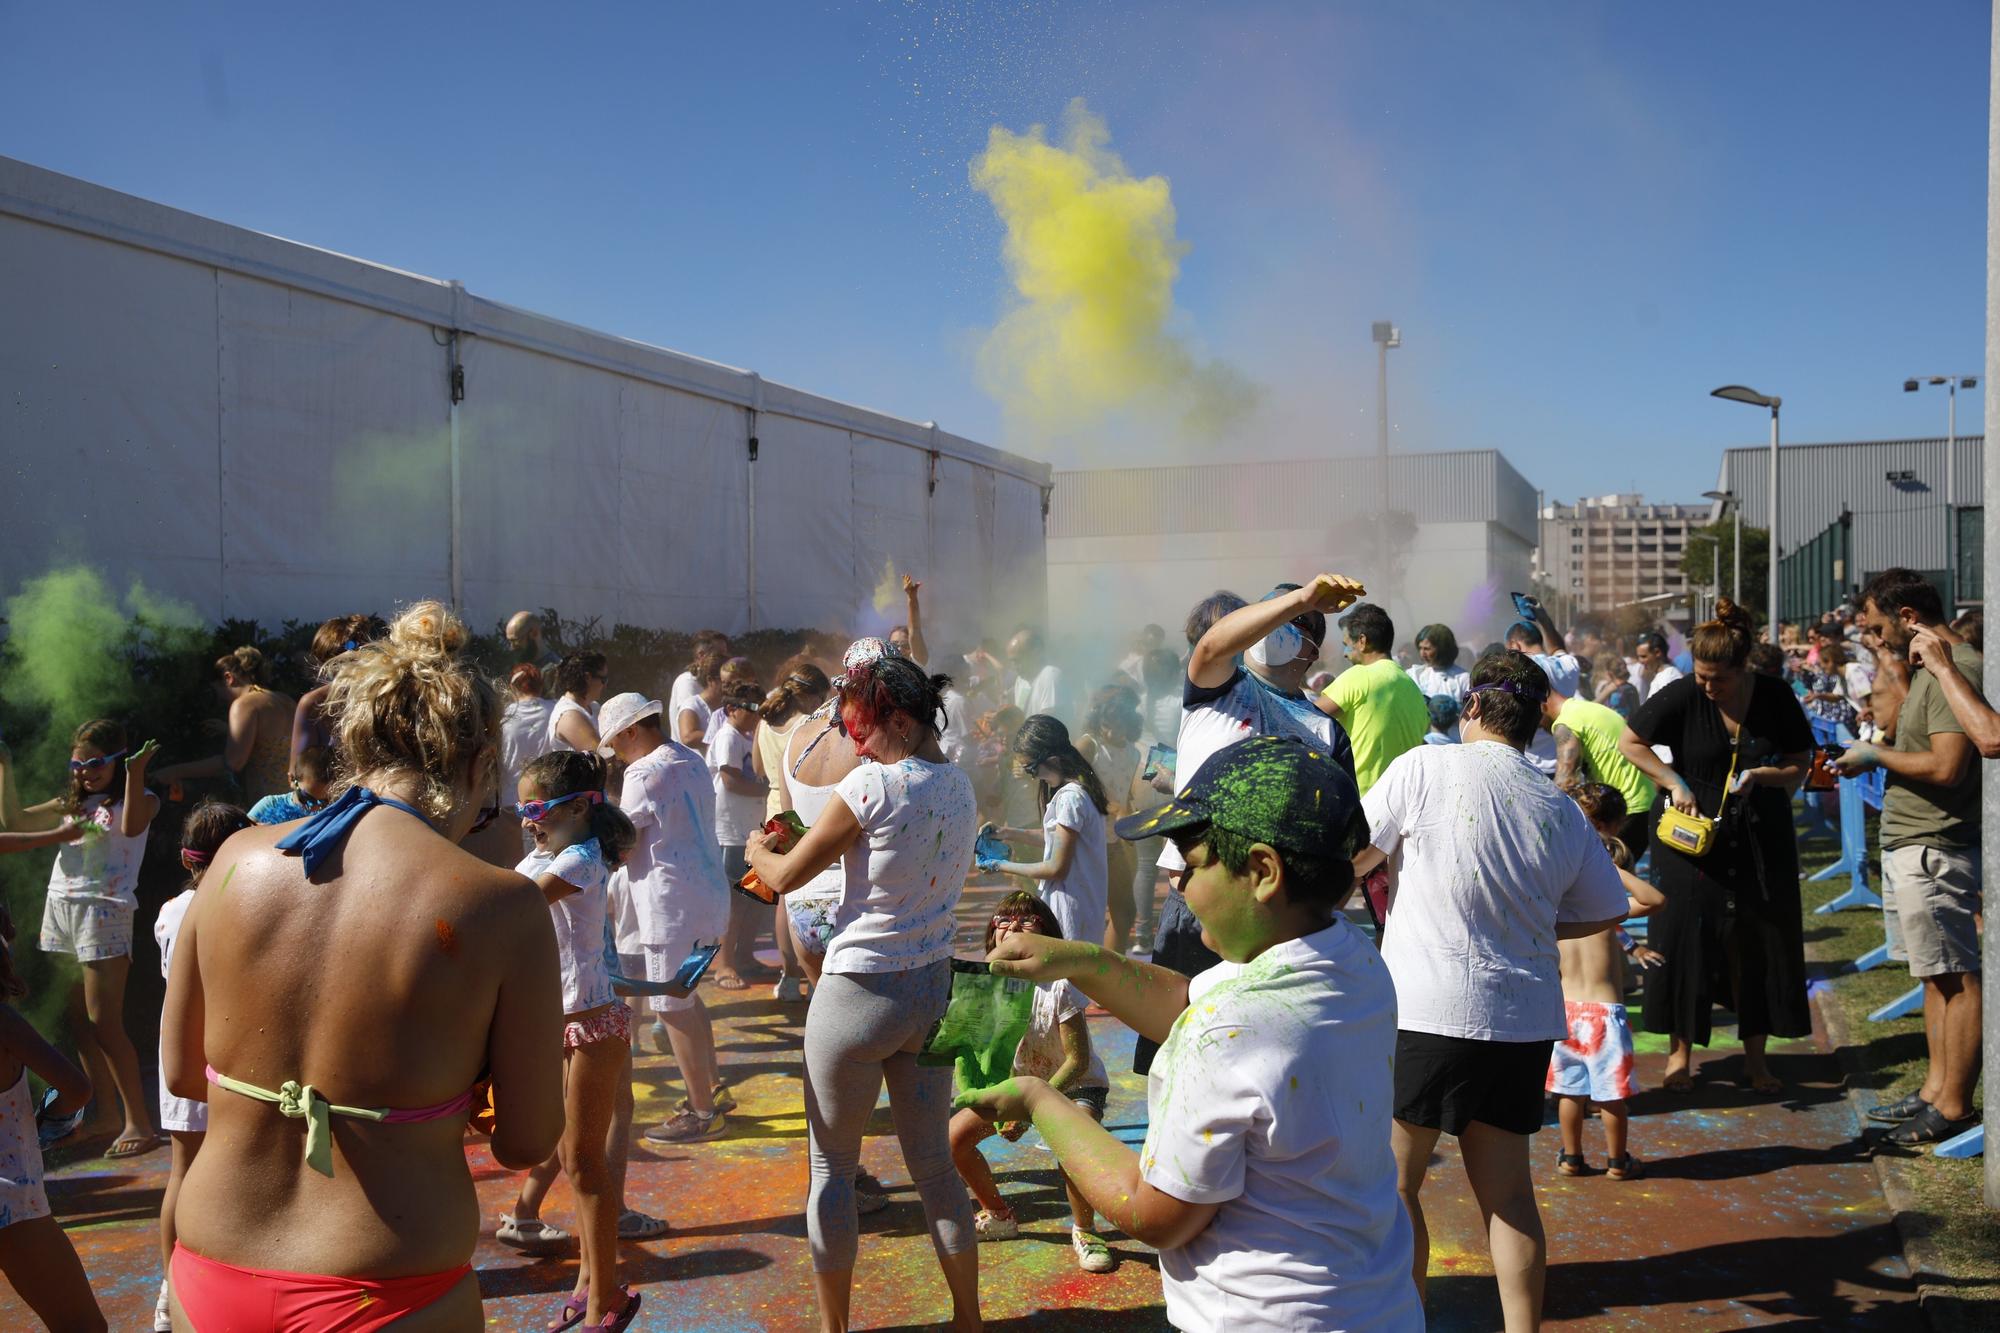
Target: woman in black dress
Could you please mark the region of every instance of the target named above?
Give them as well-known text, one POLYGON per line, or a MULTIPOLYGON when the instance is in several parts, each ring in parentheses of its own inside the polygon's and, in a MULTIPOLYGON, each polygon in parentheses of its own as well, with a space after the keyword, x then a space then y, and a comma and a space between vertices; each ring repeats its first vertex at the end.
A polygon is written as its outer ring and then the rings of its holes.
POLYGON ((1662 688, 1631 717, 1619 747, 1660 788, 1650 816, 1652 865, 1666 904, 1649 919, 1650 944, 1667 960, 1645 987, 1643 1027, 1673 1038, 1663 1085, 1670 1091, 1687 1092, 1693 1084, 1692 1047, 1710 1042, 1712 1005, 1728 1003, 1736 1013, 1749 1086, 1766 1094, 1783 1088, 1766 1064, 1766 1038, 1811 1034, 1804 965, 1798 855, 1790 800, 1808 772, 1813 741, 1806 715, 1786 683, 1745 669, 1753 641, 1748 614, 1725 599, 1718 599, 1716 617, 1691 635, 1694 674, 1662 688), (1717 819, 1710 851, 1696 858, 1662 842, 1657 823, 1670 802, 1678 810, 1717 819), (1671 768, 1652 752, 1654 744, 1671 749, 1671 768))

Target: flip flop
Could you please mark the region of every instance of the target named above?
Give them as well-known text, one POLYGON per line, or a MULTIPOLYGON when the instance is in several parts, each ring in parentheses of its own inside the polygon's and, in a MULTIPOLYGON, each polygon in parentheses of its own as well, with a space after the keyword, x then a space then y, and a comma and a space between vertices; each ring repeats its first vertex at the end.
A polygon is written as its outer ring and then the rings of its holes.
POLYGON ((1686 1095, 1694 1092, 1694 1079, 1691 1071, 1679 1071, 1665 1077, 1661 1085, 1664 1091, 1677 1095, 1686 1095))
POLYGON ((733 992, 747 990, 750 984, 742 976, 735 974, 723 974, 715 977, 715 984, 719 989, 733 992))
POLYGON ((1744 1089, 1759 1095, 1775 1095, 1784 1092, 1787 1085, 1775 1076, 1768 1073, 1762 1079, 1746 1078, 1741 1081, 1744 1089))
POLYGON ((113 1142, 101 1155, 106 1159, 121 1159, 147 1154, 167 1145, 169 1141, 165 1135, 155 1133, 149 1136, 121 1137, 113 1142))

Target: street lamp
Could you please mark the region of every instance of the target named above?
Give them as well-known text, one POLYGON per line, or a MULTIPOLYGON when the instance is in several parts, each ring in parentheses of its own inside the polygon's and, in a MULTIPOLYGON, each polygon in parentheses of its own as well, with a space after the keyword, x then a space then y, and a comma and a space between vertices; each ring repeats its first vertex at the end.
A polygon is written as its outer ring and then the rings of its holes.
MULTIPOLYGON (((1742 513, 1735 494, 1732 490, 1712 491, 1703 492, 1703 498, 1728 506, 1734 512, 1733 553, 1733 600, 1740 604, 1742 594, 1741 579, 1742 566, 1741 551, 1742 513)), ((1717 576, 1715 581, 1719 583, 1719 568, 1713 572, 1717 576)))
POLYGON ((1769 464, 1769 571, 1767 575, 1767 597, 1768 631, 1772 643, 1779 643, 1779 559, 1781 550, 1779 526, 1779 457, 1780 437, 1779 415, 1782 399, 1777 396, 1767 396, 1740 385, 1723 386, 1711 392, 1714 397, 1768 408, 1771 416, 1771 428, 1769 464))
POLYGON ((1372 325, 1372 339, 1378 348, 1378 501, 1377 514, 1378 558, 1382 584, 1382 600, 1387 604, 1390 594, 1389 512, 1390 506, 1386 352, 1401 345, 1400 329, 1388 321, 1375 321, 1372 325))
POLYGON ((1902 386, 1906 393, 1917 392, 1923 383, 1948 387, 1948 431, 1945 462, 1945 495, 1947 582, 1955 614, 1958 585, 1957 526, 1955 511, 1955 395, 1959 388, 1975 388, 1978 384, 1978 376, 1930 376, 1921 381, 1917 378, 1906 379, 1902 386))

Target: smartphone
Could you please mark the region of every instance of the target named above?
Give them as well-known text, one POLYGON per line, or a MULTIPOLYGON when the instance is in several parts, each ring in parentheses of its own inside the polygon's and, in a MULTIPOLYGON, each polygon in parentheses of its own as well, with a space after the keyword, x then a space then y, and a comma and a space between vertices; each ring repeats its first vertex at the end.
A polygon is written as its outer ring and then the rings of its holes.
POLYGON ((683 993, 691 993, 719 951, 721 940, 705 945, 698 942, 676 971, 674 983, 683 989, 683 993))
POLYGON ((1155 743, 1149 747, 1141 777, 1150 782, 1163 767, 1171 769, 1175 766, 1176 756, 1176 748, 1155 743))
POLYGON ((1511 596, 1518 614, 1525 623, 1534 624, 1538 621, 1539 603, 1535 598, 1515 591, 1511 596))

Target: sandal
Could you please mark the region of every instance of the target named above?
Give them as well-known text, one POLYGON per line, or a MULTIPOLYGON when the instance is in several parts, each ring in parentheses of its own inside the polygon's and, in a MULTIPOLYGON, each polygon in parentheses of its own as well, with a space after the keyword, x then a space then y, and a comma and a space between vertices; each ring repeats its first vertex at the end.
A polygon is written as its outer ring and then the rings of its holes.
POLYGON ((511 1215, 503 1214, 495 1234, 496 1242, 528 1252, 539 1252, 558 1248, 571 1242, 572 1236, 561 1228, 544 1222, 538 1218, 518 1219, 511 1215))
POLYGON ((1742 1087, 1747 1091, 1760 1095, 1776 1095, 1786 1090, 1786 1083, 1767 1071, 1760 1078, 1746 1075, 1741 1082, 1742 1087))
POLYGON ((1681 1070, 1667 1075, 1663 1080, 1661 1085, 1664 1091, 1678 1095, 1687 1095, 1694 1091, 1695 1084, 1692 1070, 1681 1070))
POLYGON ((641 1302, 641 1295, 634 1288, 626 1287, 621 1289, 628 1299, 622 1311, 608 1312, 601 1321, 588 1327, 601 1333, 619 1333, 629 1327, 638 1312, 641 1302))
POLYGON ((734 992, 743 991, 749 989, 749 984, 741 975, 733 973, 726 973, 715 976, 714 980, 717 987, 722 990, 734 992))
POLYGON ((1637 1178, 1641 1174, 1640 1161, 1629 1151, 1625 1154, 1607 1159, 1606 1175, 1609 1179, 1621 1181, 1637 1178))
POLYGON ((167 1145, 169 1141, 165 1135, 155 1133, 147 1136, 119 1137, 101 1155, 106 1159, 120 1159, 144 1155, 167 1145))
POLYGON ((1887 1142, 1902 1146, 1917 1146, 1941 1143, 1977 1126, 1980 1122, 1979 1115, 1970 1115, 1959 1120, 1948 1120, 1931 1104, 1885 1137, 1887 1142))
POLYGON ((1919 1114, 1930 1105, 1917 1093, 1911 1093, 1895 1101, 1878 1104, 1869 1108, 1865 1113, 1868 1119, 1875 1122, 1894 1125, 1903 1123, 1919 1114))
POLYGON ((560 1333, 579 1324, 587 1313, 588 1293, 586 1284, 563 1301, 560 1321, 548 1327, 548 1333, 560 1333))
POLYGON ((665 1219, 655 1217, 627 1208, 619 1217, 616 1226, 617 1239, 638 1241, 654 1239, 666 1234, 671 1228, 665 1219))
POLYGON ((1565 1176, 1575 1177, 1589 1174, 1589 1169, 1585 1155, 1581 1153, 1574 1154, 1558 1151, 1558 1172, 1565 1176))

